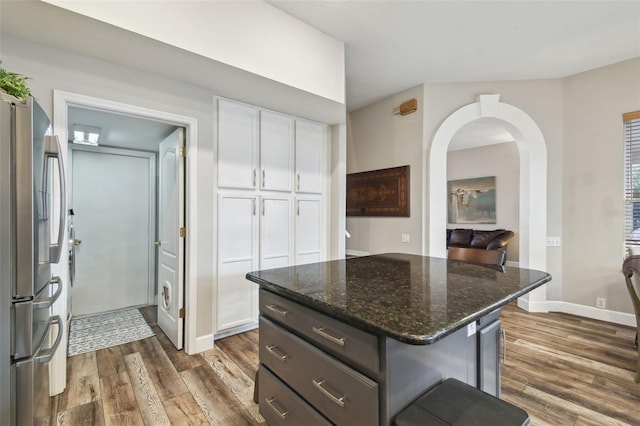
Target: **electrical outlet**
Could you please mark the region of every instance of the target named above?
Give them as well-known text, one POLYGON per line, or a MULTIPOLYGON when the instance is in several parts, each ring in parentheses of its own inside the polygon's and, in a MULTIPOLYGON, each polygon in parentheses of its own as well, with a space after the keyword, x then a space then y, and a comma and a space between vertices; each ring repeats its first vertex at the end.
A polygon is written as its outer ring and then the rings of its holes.
POLYGON ((410 235, 408 234, 403 234, 405 233, 401 234, 401 242, 404 243, 409 243, 410 241, 410 235))
POLYGON ((605 298, 600 297, 596 298, 596 306, 597 308, 606 309, 606 298, 605 298))
POLYGON ((468 324, 467 327, 467 336, 469 337, 475 334, 476 334, 476 323, 475 321, 473 322, 468 324))
POLYGON ((550 247, 558 247, 561 245, 561 241, 560 237, 547 237, 547 246, 550 247))

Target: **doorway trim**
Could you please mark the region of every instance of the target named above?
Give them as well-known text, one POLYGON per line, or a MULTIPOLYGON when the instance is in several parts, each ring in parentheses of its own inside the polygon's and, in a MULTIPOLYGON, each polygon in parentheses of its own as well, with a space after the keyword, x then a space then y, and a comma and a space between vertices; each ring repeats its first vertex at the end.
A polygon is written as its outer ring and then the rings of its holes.
MULTIPOLYGON (((67 115, 69 106, 75 106, 112 112, 170 123, 186 128, 186 147, 188 154, 186 161, 186 194, 185 206, 189 206, 186 212, 187 231, 185 249, 185 308, 185 334, 184 349, 187 354, 193 354, 213 348, 213 334, 198 337, 196 333, 197 303, 197 249, 198 245, 197 218, 197 157, 197 148, 198 122, 196 118, 103 99, 54 89, 53 104, 53 132, 60 137, 63 153, 66 157, 68 136, 67 131, 67 115)), ((67 250, 66 241, 63 250, 67 250)))
MULTIPOLYGON (((423 206, 423 221, 428 221, 429 241, 423 241, 423 251, 428 249, 429 256, 446 257, 446 238, 447 216, 446 206, 447 156, 448 146, 456 132, 465 125, 480 118, 492 117, 500 120, 515 139, 520 153, 520 200, 519 204, 520 216, 520 254, 519 263, 521 267, 546 270, 547 192, 547 155, 545 139, 540 129, 531 117, 517 107, 501 102, 499 94, 478 95, 478 101, 460 108, 445 119, 434 135, 428 154, 428 169, 424 175, 428 181, 425 185, 429 192, 423 199, 430 204, 423 206)), ((518 300, 519 306, 529 311, 546 312, 546 284, 518 300)))

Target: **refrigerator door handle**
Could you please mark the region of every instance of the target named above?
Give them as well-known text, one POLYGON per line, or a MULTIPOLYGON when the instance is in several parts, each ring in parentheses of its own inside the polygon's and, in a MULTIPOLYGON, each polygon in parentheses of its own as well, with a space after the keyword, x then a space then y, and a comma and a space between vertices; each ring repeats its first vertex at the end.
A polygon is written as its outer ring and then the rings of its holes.
POLYGON ((54 356, 61 341, 63 333, 62 330, 62 322, 60 317, 61 316, 57 315, 52 317, 51 316, 50 325, 56 325, 57 330, 57 334, 56 339, 53 345, 48 349, 37 355, 33 358, 34 362, 48 363, 54 356))
POLYGON ((46 140, 45 154, 47 158, 57 158, 60 186, 60 196, 58 236, 57 244, 51 244, 49 253, 50 257, 50 263, 59 263, 61 254, 64 237, 64 227, 66 207, 66 190, 64 168, 62 159, 60 142, 57 136, 45 136, 46 140))
MULTIPOLYGON (((49 282, 49 284, 56 284, 57 286, 56 292, 50 297, 48 297, 41 299, 37 298, 32 301, 33 308, 38 309, 48 308, 52 306, 59 297, 63 288, 62 283, 60 277, 55 276, 49 282)), ((43 291, 47 291, 49 286, 46 286, 43 291)))

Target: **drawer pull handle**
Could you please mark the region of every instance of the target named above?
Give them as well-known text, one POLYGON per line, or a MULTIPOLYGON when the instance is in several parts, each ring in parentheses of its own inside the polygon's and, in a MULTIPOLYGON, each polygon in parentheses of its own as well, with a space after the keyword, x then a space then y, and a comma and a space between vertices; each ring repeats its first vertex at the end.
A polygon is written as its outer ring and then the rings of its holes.
POLYGON ((277 346, 278 345, 266 345, 265 347, 274 357, 282 362, 285 362, 288 357, 287 353, 283 355, 279 354, 274 350, 277 346))
POLYGON ((269 305, 266 305, 266 308, 273 312, 277 313, 283 316, 286 316, 289 312, 289 311, 277 305, 273 304, 269 305))
POLYGON ((285 420, 287 415, 289 411, 288 410, 283 412, 282 412, 275 406, 274 401, 276 401, 276 398, 266 398, 265 400, 266 402, 271 408, 281 419, 285 420))
POLYGON ((338 345, 343 346, 345 345, 345 338, 341 338, 335 337, 329 334, 325 331, 325 327, 312 327, 312 331, 317 334, 326 339, 338 345))
POLYGON ((313 385, 322 393, 332 401, 341 407, 344 407, 345 403, 344 404, 344 399, 345 397, 343 396, 339 398, 334 395, 326 389, 323 385, 326 381, 324 379, 319 381, 319 382, 314 379, 312 379, 313 385))

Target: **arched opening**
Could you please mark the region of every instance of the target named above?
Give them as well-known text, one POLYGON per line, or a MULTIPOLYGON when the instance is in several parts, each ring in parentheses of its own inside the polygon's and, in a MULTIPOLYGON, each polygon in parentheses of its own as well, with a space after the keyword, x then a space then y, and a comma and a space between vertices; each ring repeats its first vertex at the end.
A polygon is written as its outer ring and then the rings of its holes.
MULTIPOLYGON (((423 221, 428 221, 429 237, 423 246, 430 256, 446 257, 446 238, 447 216, 446 205, 447 169, 447 148, 455 133, 468 123, 483 118, 497 118, 515 139, 520 153, 520 199, 519 203, 520 217, 520 230, 519 263, 521 267, 546 270, 546 234, 547 164, 546 145, 542 133, 534 121, 523 111, 513 106, 499 101, 499 95, 493 95, 480 95, 477 102, 462 107, 449 116, 441 125, 436 132, 429 150, 428 169, 424 175, 428 180, 425 185, 429 190, 427 198, 428 204, 423 209, 426 213, 423 221)), ((519 306, 530 311, 546 311, 546 287, 544 286, 519 299, 519 306)))

